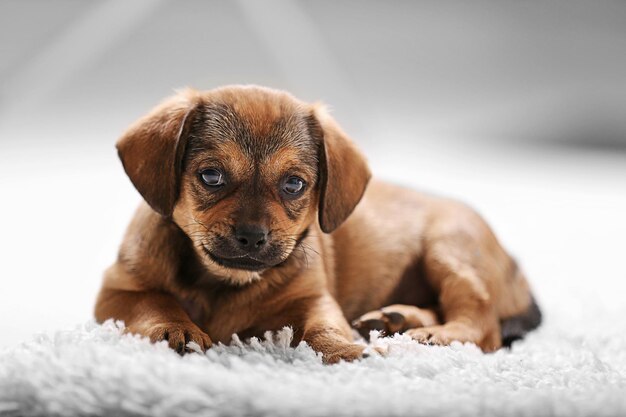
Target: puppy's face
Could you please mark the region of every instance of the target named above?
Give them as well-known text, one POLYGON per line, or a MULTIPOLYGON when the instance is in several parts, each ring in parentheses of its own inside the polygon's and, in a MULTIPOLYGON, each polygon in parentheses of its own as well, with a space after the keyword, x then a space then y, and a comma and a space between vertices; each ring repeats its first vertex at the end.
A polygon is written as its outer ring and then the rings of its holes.
POLYGON ((256 278, 259 272, 282 263, 287 259, 304 237, 317 211, 320 141, 311 135, 307 110, 285 97, 247 94, 215 96, 212 101, 197 108, 191 123, 183 165, 180 196, 174 211, 174 219, 191 238, 196 249, 207 265, 220 276, 227 276, 238 281, 256 278))
POLYGON ((363 159, 343 133, 321 109, 301 102, 286 93, 255 87, 230 87, 203 93, 188 90, 164 103, 130 129, 118 144, 120 155, 130 178, 149 204, 158 212, 173 219, 188 236, 203 264, 217 277, 240 285, 260 278, 263 271, 285 262, 300 246, 318 215, 322 231, 331 232, 348 216, 360 199, 369 178, 369 172, 363 159), (160 185, 156 182, 160 172, 164 177, 160 185))

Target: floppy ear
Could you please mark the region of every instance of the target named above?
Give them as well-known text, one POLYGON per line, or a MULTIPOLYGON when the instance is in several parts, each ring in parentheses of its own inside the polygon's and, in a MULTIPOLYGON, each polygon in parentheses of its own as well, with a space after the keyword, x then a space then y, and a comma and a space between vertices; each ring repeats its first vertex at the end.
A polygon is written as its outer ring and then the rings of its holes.
POLYGON ((321 105, 314 105, 311 133, 321 139, 320 162, 320 180, 319 221, 322 230, 326 233, 332 232, 344 222, 352 212, 361 199, 371 176, 366 160, 349 138, 321 105))
POLYGON ((127 174, 135 187, 151 207, 157 212, 166 217, 171 215, 178 196, 178 191, 183 156, 190 123, 194 112, 200 101, 198 93, 193 90, 188 89, 164 101, 150 112, 132 125, 117 142, 118 153, 127 174))

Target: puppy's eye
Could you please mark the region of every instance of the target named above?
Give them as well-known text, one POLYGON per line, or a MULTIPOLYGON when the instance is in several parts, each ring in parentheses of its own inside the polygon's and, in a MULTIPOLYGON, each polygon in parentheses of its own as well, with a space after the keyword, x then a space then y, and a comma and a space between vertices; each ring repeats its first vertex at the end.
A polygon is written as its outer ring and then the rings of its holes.
POLYGON ((207 185, 211 187, 218 187, 224 185, 224 177, 222 173, 218 170, 214 169, 208 169, 201 172, 200 176, 203 182, 207 185))
POLYGON ((292 176, 287 178, 283 185, 283 191, 291 196, 300 194, 304 190, 305 184, 304 180, 296 176, 292 176))

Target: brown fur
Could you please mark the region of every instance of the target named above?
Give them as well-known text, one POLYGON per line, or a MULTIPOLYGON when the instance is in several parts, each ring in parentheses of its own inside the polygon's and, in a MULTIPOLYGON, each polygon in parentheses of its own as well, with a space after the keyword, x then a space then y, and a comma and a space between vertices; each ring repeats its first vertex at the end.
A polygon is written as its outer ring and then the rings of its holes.
POLYGON ((447 344, 454 340, 474 342, 487 352, 501 347, 500 322, 527 312, 532 302, 528 284, 513 260, 506 254, 487 225, 474 211, 459 203, 375 181, 368 185, 370 174, 364 158, 322 106, 305 104, 285 93, 264 88, 235 86, 204 92, 186 90, 169 99, 131 127, 117 144, 126 172, 147 203, 141 204, 124 238, 117 261, 106 273, 94 314, 100 322, 109 318, 124 320, 129 331, 150 337, 154 341, 167 339, 171 347, 182 352, 190 340, 207 349, 215 341, 228 342, 234 333, 246 337, 292 325, 297 340, 304 339, 330 363, 362 357, 363 347, 353 343, 349 322, 365 334, 372 329, 406 332, 422 343, 447 344), (234 235, 249 224, 268 230, 267 241, 257 255, 241 252, 234 235), (280 192, 281 180, 295 174, 307 183, 302 195, 294 198, 280 192), (220 169, 228 179, 222 188, 207 188, 198 175, 205 169, 220 169), (241 261, 263 262, 263 266, 239 267, 241 261))

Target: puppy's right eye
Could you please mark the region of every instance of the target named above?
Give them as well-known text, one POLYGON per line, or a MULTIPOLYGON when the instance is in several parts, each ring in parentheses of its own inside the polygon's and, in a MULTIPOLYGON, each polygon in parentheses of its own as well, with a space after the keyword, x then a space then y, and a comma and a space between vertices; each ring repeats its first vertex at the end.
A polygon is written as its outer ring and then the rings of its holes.
POLYGON ((218 187, 224 185, 224 177, 222 173, 218 170, 214 169, 207 169, 200 173, 201 180, 207 185, 211 187, 218 187))

